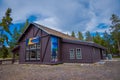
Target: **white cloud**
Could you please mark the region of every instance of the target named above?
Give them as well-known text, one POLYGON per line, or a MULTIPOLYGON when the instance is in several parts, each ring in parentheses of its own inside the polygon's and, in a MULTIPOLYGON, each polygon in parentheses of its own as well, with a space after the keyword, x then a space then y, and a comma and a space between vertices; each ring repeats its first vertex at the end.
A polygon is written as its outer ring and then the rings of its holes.
POLYGON ((60 25, 56 22, 58 22, 56 18, 50 17, 37 21, 34 22, 40 24, 41 24, 51 28, 59 31, 63 31, 61 30, 56 26, 58 26, 60 25))
MULTIPOLYGON (((89 30, 90 31, 97 31, 96 26, 101 23, 110 24, 110 23, 109 19, 112 13, 119 15, 120 11, 119 9, 120 7, 119 2, 120 4, 120 1, 118 0, 49 0, 51 1, 45 0, 1 0, 0 7, 3 9, 0 9, 0 20, 2 15, 3 16, 5 11, 8 7, 12 8, 12 15, 14 22, 16 22, 25 21, 25 20, 28 16, 33 15, 39 14, 41 16, 45 18, 38 18, 36 22, 51 27, 60 31, 67 32, 69 33, 73 30, 77 32, 78 31, 84 32, 89 30)), ((100 29, 99 31, 101 31, 100 29)), ((102 31, 104 31, 103 29, 102 31)))

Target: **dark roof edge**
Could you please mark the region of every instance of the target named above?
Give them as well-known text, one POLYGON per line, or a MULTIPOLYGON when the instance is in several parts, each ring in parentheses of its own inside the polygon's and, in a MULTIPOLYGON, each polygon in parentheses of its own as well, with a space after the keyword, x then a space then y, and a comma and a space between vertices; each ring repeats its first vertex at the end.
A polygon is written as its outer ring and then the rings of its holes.
POLYGON ((104 49, 108 49, 100 45, 93 42, 84 41, 78 40, 72 40, 66 39, 62 39, 62 42, 71 43, 76 44, 87 45, 99 48, 104 49))
MULTIPOLYGON (((30 26, 30 25, 34 25, 38 28, 41 29, 47 33, 50 34, 50 33, 45 30, 37 25, 36 23, 30 23, 25 30, 21 35, 17 41, 18 43, 22 37, 27 30, 30 26)), ((41 24, 40 26, 42 26, 41 24)))
MULTIPOLYGON (((62 37, 52 34, 47 31, 41 27, 39 26, 42 26, 55 31, 65 35, 71 37, 72 37, 72 36, 66 35, 66 34, 56 30, 52 29, 40 24, 34 23, 33 24, 35 25, 39 28, 46 32, 47 33, 51 35, 56 36, 62 38, 62 37)), ((74 38, 75 37, 73 37, 73 38, 74 38)), ((65 39, 66 39, 66 38, 65 37, 65 39)), ((77 38, 76 37, 76 39, 77 39, 77 38)))
MULTIPOLYGON (((97 47, 99 48, 106 49, 106 48, 93 42, 84 41, 78 40, 74 40, 62 38, 62 39, 63 42, 67 42, 74 43, 87 45, 97 47)), ((41 27, 38 26, 43 26, 39 24, 39 25, 36 23, 30 23, 25 30, 21 35, 18 40, 17 42, 19 42, 22 37, 27 30, 30 26, 30 25, 34 25, 38 28, 44 31, 50 35, 57 36, 52 34, 51 34, 45 30, 41 27)), ((57 37, 59 37, 58 35, 57 37)))
MULTIPOLYGON (((59 37, 59 36, 52 34, 47 31, 41 27, 38 26, 40 26, 47 27, 36 23, 30 23, 25 30, 21 35, 18 40, 17 42, 19 42, 22 37, 27 30, 30 26, 31 25, 35 25, 36 28, 37 26, 37 28, 42 30, 47 33, 47 34, 52 35, 59 37)), ((60 33, 65 34, 61 32, 60 32, 60 33)), ((60 31, 56 31, 58 32, 60 31)), ((70 36, 69 35, 69 37, 70 37, 70 36)), ((62 38, 62 37, 61 36, 61 38, 62 38)))
POLYGON ((30 23, 21 35, 18 39, 17 41, 18 43, 26 31, 32 23, 30 23))
POLYGON ((50 34, 50 33, 41 27, 38 26, 44 26, 36 23, 31 23, 40 29, 44 31, 49 34, 50 34))

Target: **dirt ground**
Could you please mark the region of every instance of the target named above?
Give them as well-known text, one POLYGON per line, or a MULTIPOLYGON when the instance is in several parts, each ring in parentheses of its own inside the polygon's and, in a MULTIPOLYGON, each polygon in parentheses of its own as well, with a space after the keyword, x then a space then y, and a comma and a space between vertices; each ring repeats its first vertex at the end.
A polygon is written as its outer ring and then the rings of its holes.
POLYGON ((6 64, 0 65, 0 80, 120 80, 120 58, 119 60, 111 61, 105 61, 104 65, 103 63, 86 64, 71 63, 67 63, 56 65, 47 65, 31 64, 6 64))

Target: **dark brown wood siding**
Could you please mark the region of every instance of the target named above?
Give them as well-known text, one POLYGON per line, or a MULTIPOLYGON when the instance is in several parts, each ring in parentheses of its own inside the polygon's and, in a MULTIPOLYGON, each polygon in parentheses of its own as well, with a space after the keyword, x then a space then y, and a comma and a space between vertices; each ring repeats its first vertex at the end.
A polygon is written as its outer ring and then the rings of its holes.
POLYGON ((101 60, 100 53, 100 49, 98 48, 94 48, 94 47, 90 46, 83 45, 73 44, 74 43, 70 44, 72 43, 63 42, 61 48, 62 46, 62 58, 63 62, 65 62, 72 63, 70 62, 74 63, 78 62, 76 63, 90 63, 94 62, 99 61, 101 60), (76 49, 79 48, 81 49, 82 59, 70 59, 70 55, 69 51, 70 49, 74 49, 75 51, 75 55, 76 53, 76 49), (94 54, 93 48, 96 50, 95 51, 95 52, 94 54))
POLYGON ((30 26, 24 35, 19 43, 20 47, 19 54, 20 55, 19 59, 20 63, 44 63, 42 62, 47 63, 48 62, 49 63, 51 59, 50 55, 51 57, 51 53, 49 52, 51 52, 51 48, 50 35, 49 35, 45 32, 41 30, 36 27, 33 26, 35 25, 30 25, 30 26), (25 61, 25 53, 26 41, 25 43, 26 39, 34 37, 37 37, 35 36, 40 36, 40 41, 41 47, 40 51, 41 61, 36 61, 38 62, 34 61, 30 62, 29 60, 29 62, 25 61))
POLYGON ((101 60, 102 58, 100 50, 102 49, 100 49, 95 47, 91 47, 93 48, 92 54, 93 58, 92 56, 93 60, 93 62, 96 62, 101 60))
MULTIPOLYGON (((18 51, 19 51, 19 59, 20 63, 51 63, 51 36, 53 36, 49 34, 37 27, 34 26, 36 25, 30 25, 26 31, 24 33, 20 39, 19 42, 20 47, 18 51), (40 53, 40 59, 41 57, 40 61, 26 61, 25 58, 25 51, 26 43, 26 39, 34 37, 35 37, 38 36, 40 37, 40 46, 41 44, 40 53)), ((58 37, 58 62, 74 63, 90 63, 99 61, 102 59, 101 55, 102 57, 101 51, 102 53, 101 48, 103 47, 99 48, 99 46, 95 47, 96 46, 91 44, 93 43, 88 43, 80 41, 67 40, 66 38, 66 40, 58 37), (82 59, 70 59, 70 55, 69 51, 70 49, 74 49, 75 51, 75 55, 76 53, 76 49, 79 48, 81 49, 82 59)))

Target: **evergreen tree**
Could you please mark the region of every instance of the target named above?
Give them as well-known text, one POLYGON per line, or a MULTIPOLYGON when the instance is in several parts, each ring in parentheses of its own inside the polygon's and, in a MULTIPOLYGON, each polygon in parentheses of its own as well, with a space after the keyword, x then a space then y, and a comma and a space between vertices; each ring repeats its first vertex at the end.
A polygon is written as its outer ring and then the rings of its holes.
POLYGON ((20 31, 19 29, 18 31, 16 26, 15 28, 12 35, 12 39, 9 43, 11 49, 15 47, 14 46, 18 44, 17 41, 21 35, 25 30, 28 26, 29 24, 28 20, 27 19, 25 23, 22 27, 21 25, 20 31))
MULTIPOLYGON (((10 17, 11 13, 11 11, 12 11, 9 7, 6 12, 4 17, 3 17, 1 22, 0 25, 2 28, 3 26, 3 30, 7 32, 7 33, 11 35, 11 33, 9 29, 9 28, 12 23, 12 18, 10 17)), ((5 40, 8 44, 8 39, 7 35, 4 35, 3 40, 4 38, 4 42, 5 40)))
POLYGON ((3 46, 0 52, 0 54, 1 54, 3 59, 7 57, 9 53, 7 48, 4 46, 3 46))
POLYGON ((111 38, 112 40, 110 33, 109 35, 106 31, 103 33, 103 37, 104 41, 103 46, 105 46, 107 49, 107 53, 112 53, 112 42, 111 38))
POLYGON ((83 36, 81 32, 79 30, 78 33, 78 38, 79 40, 83 40, 83 36))
MULTIPOLYGON (((11 15, 11 11, 13 11, 9 8, 8 8, 5 13, 5 17, 4 15, 0 23, 0 27, 2 27, 3 31, 7 32, 10 36, 11 34, 11 33, 9 29, 9 28, 12 23, 12 18, 10 17, 11 15)), ((0 50, 0 55, 4 58, 6 58, 9 53, 8 48, 7 50, 6 46, 3 45, 1 49, 0 48, 1 52, 0 50)), ((5 40, 8 44, 8 36, 4 34, 0 37, 0 43, 3 43, 5 40)))
POLYGON ((10 48, 13 49, 16 44, 17 46, 17 41, 20 36, 20 31, 17 30, 17 27, 15 27, 15 28, 11 37, 12 37, 12 39, 9 43, 10 48))
POLYGON ((74 37, 75 37, 75 35, 74 31, 72 31, 71 36, 74 37))
POLYGON ((9 28, 9 27, 12 23, 12 18, 10 17, 11 15, 11 11, 12 11, 9 7, 6 12, 4 17, 2 19, 2 23, 1 21, 0 26, 2 26, 4 30, 10 34, 11 34, 9 28))
POLYGON ((118 16, 114 14, 113 14, 110 19, 112 21, 111 28, 111 34, 113 38, 117 45, 117 47, 119 51, 119 56, 120 54, 120 20, 119 16, 118 16))
POLYGON ((25 23, 24 26, 21 26, 20 31, 20 33, 23 33, 28 26, 29 24, 29 22, 27 18, 25 23))
POLYGON ((92 37, 89 31, 88 30, 85 34, 86 38, 85 40, 88 41, 92 41, 92 37))
POLYGON ((93 39, 94 42, 99 44, 102 45, 103 41, 101 40, 103 40, 98 32, 97 31, 93 39))

